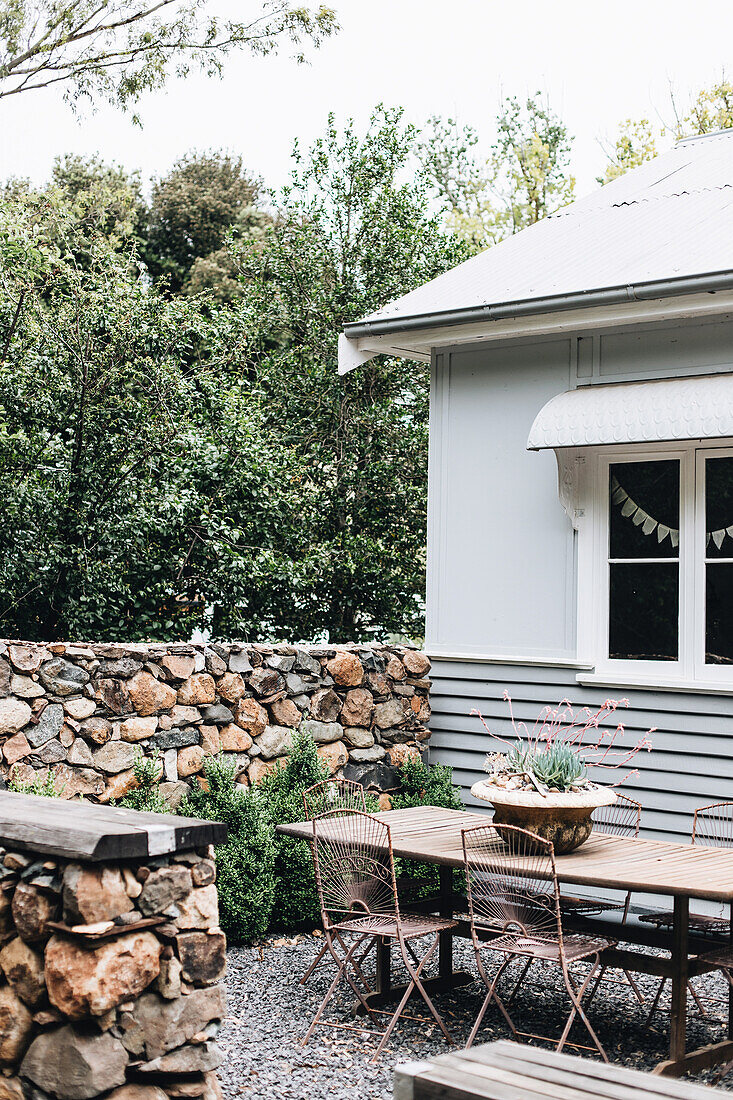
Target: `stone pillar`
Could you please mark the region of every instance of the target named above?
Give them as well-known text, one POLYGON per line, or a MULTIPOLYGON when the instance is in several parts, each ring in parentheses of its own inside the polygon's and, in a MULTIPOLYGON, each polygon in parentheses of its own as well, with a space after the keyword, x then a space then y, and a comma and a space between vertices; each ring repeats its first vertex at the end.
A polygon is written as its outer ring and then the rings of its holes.
POLYGON ((213 847, 195 842, 216 826, 198 822, 181 829, 182 820, 0 793, 0 897, 0 1100, 90 1100, 103 1094, 113 1100, 217 1100, 221 1093, 215 1072, 221 1060, 215 1038, 226 1008, 222 981, 226 966, 226 942, 219 925, 213 847), (55 845, 23 839, 23 851, 2 840, 6 815, 18 818, 18 805, 28 806, 28 836, 45 830, 44 815, 56 815, 60 832, 65 832, 59 810, 70 820, 66 857, 43 849, 62 847, 58 834, 55 845), (135 847, 150 829, 150 849, 178 848, 161 855, 99 860, 87 841, 94 814, 100 823, 95 848, 114 852, 126 847, 131 822, 141 819, 135 847), (83 844, 76 844, 75 819, 83 824, 83 844))

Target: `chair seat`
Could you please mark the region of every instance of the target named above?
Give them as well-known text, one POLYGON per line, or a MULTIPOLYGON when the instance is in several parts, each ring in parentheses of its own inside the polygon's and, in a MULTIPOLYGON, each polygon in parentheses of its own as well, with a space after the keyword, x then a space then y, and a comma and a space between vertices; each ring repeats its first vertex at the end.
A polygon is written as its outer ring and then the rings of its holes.
POLYGON ((594 914, 612 910, 620 910, 624 908, 625 902, 619 902, 608 899, 575 897, 566 895, 560 895, 560 904, 562 912, 582 914, 583 913, 594 914))
POLYGON ((733 970, 733 946, 726 948, 722 948, 696 957, 699 961, 724 968, 733 970))
MULTIPOLYGON (((523 935, 519 933, 509 933, 488 942, 481 949, 496 950, 504 953, 545 960, 559 962, 560 958, 560 942, 558 936, 541 936, 523 935)), ((600 937, 595 937, 576 934, 567 934, 562 936, 565 958, 569 962, 596 954, 614 945, 616 941, 600 937)))
MULTIPOLYGON (((730 934, 730 921, 726 918, 690 913, 689 918, 689 930, 710 935, 717 933, 722 934, 730 934)), ((674 918, 672 911, 660 911, 643 915, 639 917, 640 922, 653 924, 660 928, 665 927, 673 928, 674 918)))
POLYGON ((367 914, 356 918, 344 920, 333 926, 335 931, 342 932, 353 932, 397 939, 398 935, 398 926, 401 926, 402 934, 406 940, 457 928, 457 921, 420 914, 400 913, 399 924, 395 914, 385 914, 367 914))

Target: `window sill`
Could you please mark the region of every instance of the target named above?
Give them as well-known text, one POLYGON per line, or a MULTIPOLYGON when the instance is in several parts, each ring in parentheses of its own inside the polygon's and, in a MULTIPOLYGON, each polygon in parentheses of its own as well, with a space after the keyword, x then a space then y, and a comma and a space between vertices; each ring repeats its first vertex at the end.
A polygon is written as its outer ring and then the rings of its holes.
POLYGON ((634 687, 659 692, 679 692, 713 694, 723 696, 733 696, 733 675, 730 681, 711 681, 672 679, 650 676, 636 677, 613 671, 607 673, 582 671, 575 677, 578 684, 591 686, 598 685, 611 687, 630 688, 634 687))

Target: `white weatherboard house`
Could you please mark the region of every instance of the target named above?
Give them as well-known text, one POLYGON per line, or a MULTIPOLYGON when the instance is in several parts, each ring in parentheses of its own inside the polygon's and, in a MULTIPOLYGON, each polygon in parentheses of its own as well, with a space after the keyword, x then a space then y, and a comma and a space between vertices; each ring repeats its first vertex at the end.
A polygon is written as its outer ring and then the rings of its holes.
POLYGON ((693 807, 733 797, 733 130, 690 140, 346 328, 339 342, 342 374, 382 352, 431 363, 427 621, 426 649, 434 659, 432 759, 451 764, 465 789, 480 776, 488 739, 469 710, 477 705, 498 733, 508 729, 503 690, 508 689, 519 717, 532 720, 546 702, 601 703, 606 697, 631 699, 624 715, 631 738, 655 726, 653 751, 636 759, 642 772, 623 788, 643 803, 646 833, 689 838, 693 807))

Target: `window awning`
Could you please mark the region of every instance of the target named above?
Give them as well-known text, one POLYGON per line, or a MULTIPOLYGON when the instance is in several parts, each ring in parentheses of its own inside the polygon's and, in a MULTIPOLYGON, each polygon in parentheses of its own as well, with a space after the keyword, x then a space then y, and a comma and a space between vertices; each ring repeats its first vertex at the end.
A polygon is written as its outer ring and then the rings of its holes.
POLYGON ((528 437, 527 449, 578 447, 637 442, 655 442, 709 438, 733 437, 733 374, 720 374, 711 376, 691 377, 582 387, 562 393, 545 404, 536 417, 528 437))

